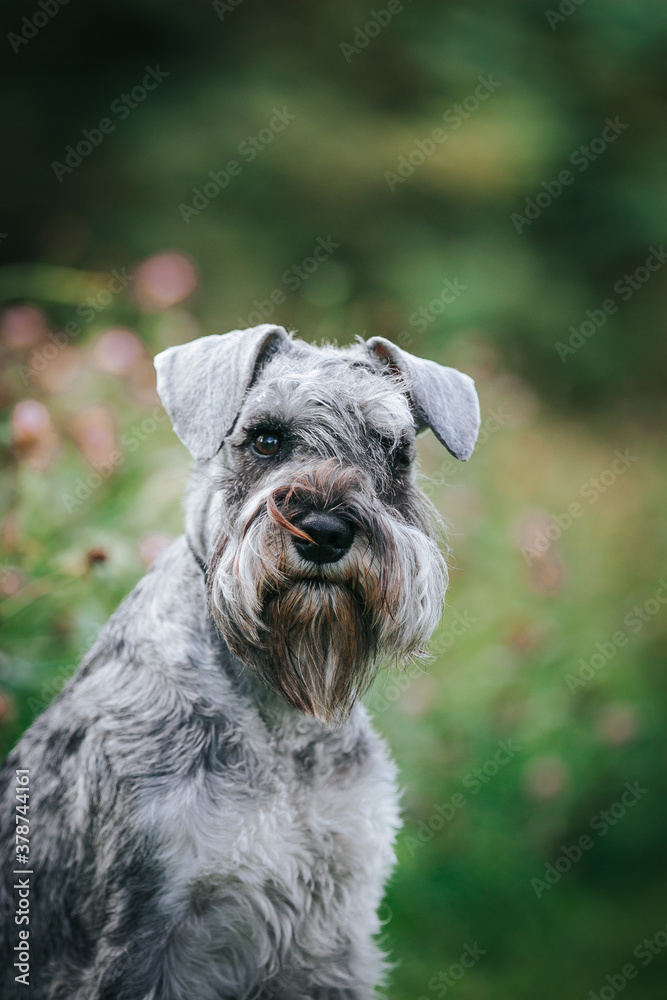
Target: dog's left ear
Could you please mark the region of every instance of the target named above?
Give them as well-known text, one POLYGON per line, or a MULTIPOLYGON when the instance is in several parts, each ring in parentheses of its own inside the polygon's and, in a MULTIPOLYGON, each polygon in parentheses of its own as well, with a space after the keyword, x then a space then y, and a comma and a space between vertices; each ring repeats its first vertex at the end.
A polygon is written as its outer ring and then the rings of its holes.
POLYGON ((418 432, 429 426, 438 439, 455 458, 466 461, 472 455, 481 422, 479 402, 473 379, 455 369, 442 366, 434 362, 413 356, 382 337, 372 337, 365 345, 369 352, 386 364, 389 369, 405 379, 414 413, 418 432))
POLYGON ((206 461, 216 454, 235 423, 246 392, 252 382, 260 362, 272 348, 277 349, 290 341, 284 328, 266 323, 256 327, 203 337, 188 343, 166 349, 155 357, 154 362, 157 373, 157 392, 172 422, 175 432, 196 460, 206 461))

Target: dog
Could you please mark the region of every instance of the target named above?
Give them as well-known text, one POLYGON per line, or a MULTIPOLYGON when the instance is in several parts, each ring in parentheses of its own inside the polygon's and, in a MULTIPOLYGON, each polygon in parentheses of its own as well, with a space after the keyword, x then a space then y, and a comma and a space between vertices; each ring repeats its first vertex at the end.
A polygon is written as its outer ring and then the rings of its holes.
POLYGON ((380 336, 344 348, 311 346, 276 326, 266 324, 166 349, 155 359, 158 392, 177 434, 194 459, 183 535, 166 550, 115 612, 70 682, 9 755, 1 776, 1 996, 51 1000, 369 1000, 386 979, 387 961, 377 941, 383 887, 394 862, 393 844, 400 822, 395 766, 360 702, 382 665, 399 666, 424 655, 441 614, 447 578, 437 513, 415 482, 415 436, 428 427, 457 459, 470 458, 480 425, 479 403, 471 377, 412 355, 380 336))

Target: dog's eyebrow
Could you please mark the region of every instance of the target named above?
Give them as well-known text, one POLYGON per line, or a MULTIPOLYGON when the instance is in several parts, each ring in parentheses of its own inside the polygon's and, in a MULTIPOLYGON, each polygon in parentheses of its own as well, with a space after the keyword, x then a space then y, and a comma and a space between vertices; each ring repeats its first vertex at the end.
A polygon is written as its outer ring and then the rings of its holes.
POLYGON ((250 432, 267 428, 267 427, 276 428, 280 428, 285 427, 288 422, 282 417, 278 416, 268 411, 267 412, 249 416, 247 420, 242 423, 241 429, 250 432))

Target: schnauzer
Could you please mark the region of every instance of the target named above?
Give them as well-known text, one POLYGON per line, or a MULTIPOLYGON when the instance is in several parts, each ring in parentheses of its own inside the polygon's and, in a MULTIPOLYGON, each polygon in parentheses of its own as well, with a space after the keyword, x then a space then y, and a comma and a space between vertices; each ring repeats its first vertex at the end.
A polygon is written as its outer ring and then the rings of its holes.
POLYGON ((386 975, 377 911, 394 858, 392 845, 400 822, 395 767, 359 701, 383 664, 399 665, 423 654, 441 613, 447 577, 436 512, 415 484, 415 435, 427 426, 457 459, 469 459, 479 429, 479 406, 473 380, 457 371, 411 355, 380 336, 342 349, 310 346, 276 326, 264 325, 167 349, 157 357, 158 391, 177 434, 195 460, 186 507, 186 533, 171 545, 115 612, 68 686, 26 733, 2 771, 0 910, 1 995, 8 1000, 25 996, 43 1000, 369 1000, 386 975))

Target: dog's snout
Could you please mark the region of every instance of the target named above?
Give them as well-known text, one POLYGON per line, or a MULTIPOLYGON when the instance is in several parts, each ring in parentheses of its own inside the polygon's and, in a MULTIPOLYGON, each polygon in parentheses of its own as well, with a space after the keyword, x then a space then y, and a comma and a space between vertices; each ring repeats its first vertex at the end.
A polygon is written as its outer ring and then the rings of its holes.
POLYGON ((354 538, 355 528, 349 521, 336 513, 324 511, 311 511, 295 522, 300 529, 308 534, 311 541, 295 537, 295 546, 300 556, 306 560, 316 564, 332 563, 341 559, 349 549, 354 538))

